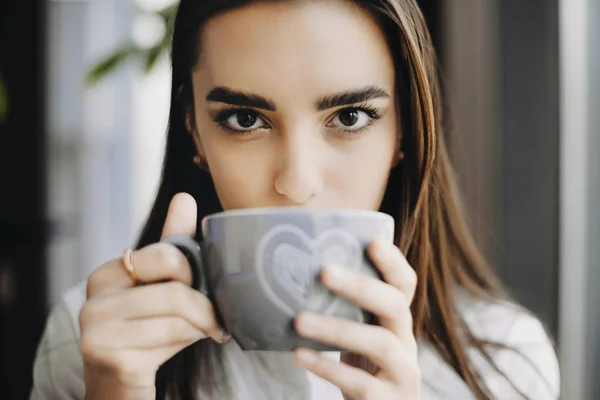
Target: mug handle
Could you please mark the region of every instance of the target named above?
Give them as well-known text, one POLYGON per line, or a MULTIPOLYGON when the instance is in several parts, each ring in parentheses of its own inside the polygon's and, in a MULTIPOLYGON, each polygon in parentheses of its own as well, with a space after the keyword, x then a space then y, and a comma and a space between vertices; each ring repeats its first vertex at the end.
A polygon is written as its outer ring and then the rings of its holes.
POLYGON ((200 244, 195 240, 186 236, 170 236, 160 240, 161 243, 168 243, 176 247, 185 255, 191 267, 193 279, 192 282, 192 287, 207 296, 209 295, 208 287, 202 266, 202 257, 200 244))

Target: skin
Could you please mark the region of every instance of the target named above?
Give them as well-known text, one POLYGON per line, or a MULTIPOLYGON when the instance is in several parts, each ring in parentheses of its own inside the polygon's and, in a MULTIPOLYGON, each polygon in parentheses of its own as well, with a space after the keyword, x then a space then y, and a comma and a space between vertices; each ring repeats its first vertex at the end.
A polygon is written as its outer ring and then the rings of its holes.
MULTIPOLYGON (((205 159, 224 209, 272 206, 297 206, 311 208, 379 209, 390 170, 396 162, 398 135, 393 61, 379 27, 363 11, 344 2, 331 0, 326 2, 300 2, 292 4, 260 3, 222 14, 207 23, 201 41, 202 56, 193 72, 194 107, 186 120, 199 154, 205 159), (374 97, 342 105, 330 100, 341 94, 366 92, 374 97), (270 103, 237 109, 240 101, 248 104, 249 93, 270 103)), ((136 286, 118 259, 99 267, 88 279, 88 298, 80 315, 87 398, 144 399, 153 398, 155 373, 160 365, 187 346, 207 336, 223 344, 228 338, 216 321, 211 303, 200 293, 191 289, 190 267, 178 249, 166 244, 153 244, 134 253, 133 261, 139 279, 147 285, 136 286)), ((416 275, 396 246, 375 239, 367 252, 383 276, 383 281, 359 275, 341 266, 324 266, 322 280, 327 287, 379 316, 379 327, 306 313, 298 315, 295 327, 301 335, 366 356, 380 368, 374 375, 306 349, 296 349, 296 363, 338 386, 345 395, 357 399, 419 399, 420 379, 410 308, 416 285, 416 275)), ((171 203, 163 235, 195 235, 196 207, 193 197, 179 193, 171 203)))
POLYGON ((193 74, 195 134, 199 153, 207 160, 222 206, 227 209, 268 206, 339 207, 365 209, 378 209, 394 157, 397 138, 394 87, 394 67, 384 38, 377 26, 361 11, 344 3, 333 2, 311 2, 293 5, 260 3, 219 16, 208 23, 201 44, 202 56, 193 74), (257 129, 244 135, 230 136, 210 117, 226 106, 219 102, 207 101, 206 96, 213 87, 226 87, 246 93, 256 94, 271 100, 276 107, 276 111, 259 110, 269 123, 270 129, 257 129), (371 100, 367 104, 378 109, 382 118, 362 134, 344 132, 344 127, 338 120, 330 121, 342 107, 316 111, 315 104, 320 97, 371 87, 383 88, 390 97, 371 100))

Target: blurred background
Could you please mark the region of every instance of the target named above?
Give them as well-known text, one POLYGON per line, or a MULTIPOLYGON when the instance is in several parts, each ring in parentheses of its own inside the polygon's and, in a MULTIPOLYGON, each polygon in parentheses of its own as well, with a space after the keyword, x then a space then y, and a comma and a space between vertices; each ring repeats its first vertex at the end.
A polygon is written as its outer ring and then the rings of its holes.
MULTIPOLYGON (((2 357, 1 399, 20 399, 28 397, 34 353, 50 307, 69 286, 86 279, 95 267, 116 256, 135 241, 157 189, 168 114, 170 70, 164 40, 174 0, 19 0, 0 3, 0 297, 2 357)), ((476 237, 512 293, 542 319, 557 342, 562 372, 564 399, 591 400, 600 398, 600 249, 600 55, 600 0, 421 0, 421 5, 438 48, 448 110, 448 140, 476 237)))

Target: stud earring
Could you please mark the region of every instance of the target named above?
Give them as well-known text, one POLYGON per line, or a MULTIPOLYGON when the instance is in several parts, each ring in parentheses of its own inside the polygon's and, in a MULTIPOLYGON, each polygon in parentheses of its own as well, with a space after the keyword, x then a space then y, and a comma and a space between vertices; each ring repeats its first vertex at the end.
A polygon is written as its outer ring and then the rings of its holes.
POLYGON ((393 158, 392 168, 396 167, 398 164, 404 160, 404 154, 402 151, 398 151, 400 152, 396 153, 394 160, 393 158))
POLYGON ((208 171, 208 166, 206 162, 199 154, 195 155, 193 159, 193 163, 200 168, 206 171, 208 171))

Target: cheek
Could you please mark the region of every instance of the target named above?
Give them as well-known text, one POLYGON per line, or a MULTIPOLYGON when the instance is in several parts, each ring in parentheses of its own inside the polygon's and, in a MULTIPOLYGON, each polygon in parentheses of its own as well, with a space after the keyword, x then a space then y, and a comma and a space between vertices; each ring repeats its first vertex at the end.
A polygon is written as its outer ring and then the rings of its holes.
POLYGON ((365 140, 360 149, 347 153, 338 161, 338 165, 330 167, 331 175, 330 182, 337 190, 338 201, 343 205, 353 208, 378 209, 384 194, 390 170, 393 150, 393 146, 374 146, 365 140))
POLYGON ((338 188, 339 201, 348 206, 354 208, 378 209, 383 198, 389 175, 396 152, 398 130, 395 115, 390 115, 354 143, 338 157, 336 164, 330 167, 330 181, 332 185, 338 188))
POLYGON ((231 209, 257 207, 263 206, 270 195, 273 179, 271 156, 268 148, 256 146, 252 149, 229 143, 230 139, 226 138, 215 139, 212 137, 202 141, 213 181, 222 207, 226 210, 231 209))

